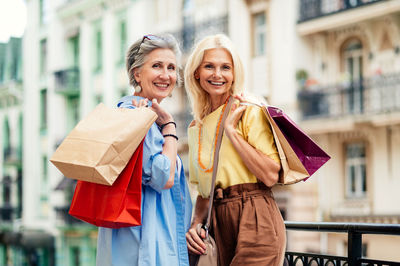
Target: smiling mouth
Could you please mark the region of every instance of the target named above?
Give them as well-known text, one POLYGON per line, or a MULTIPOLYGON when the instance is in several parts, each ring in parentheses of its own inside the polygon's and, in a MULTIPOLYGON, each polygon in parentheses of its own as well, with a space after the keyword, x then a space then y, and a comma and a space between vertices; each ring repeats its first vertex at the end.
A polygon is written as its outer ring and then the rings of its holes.
POLYGON ((217 86, 221 86, 225 84, 227 82, 222 82, 208 81, 208 83, 210 83, 212 85, 217 86))
POLYGON ((154 85, 160 88, 165 88, 169 87, 169 84, 159 83, 154 83, 154 85))

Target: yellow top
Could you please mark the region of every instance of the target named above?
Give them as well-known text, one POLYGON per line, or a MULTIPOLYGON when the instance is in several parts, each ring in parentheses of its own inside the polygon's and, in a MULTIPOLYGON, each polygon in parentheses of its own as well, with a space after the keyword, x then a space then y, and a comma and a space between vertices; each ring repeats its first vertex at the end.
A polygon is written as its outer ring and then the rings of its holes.
MULTIPOLYGON (((252 106, 248 106, 237 126, 237 132, 253 147, 267 155, 276 162, 280 164, 279 156, 275 144, 270 126, 265 115, 260 107, 252 106)), ((216 187, 220 187, 224 189, 230 186, 245 183, 256 183, 257 179, 245 165, 240 156, 232 144, 228 137, 224 134, 220 148, 218 169, 216 179, 216 187)), ((212 171, 207 172, 200 167, 198 160, 199 138, 199 128, 197 124, 188 128, 189 160, 189 168, 190 182, 198 185, 198 190, 200 195, 205 198, 209 197, 211 185, 212 171)), ((223 105, 205 117, 203 123, 200 139, 201 143, 201 152, 200 156, 202 164, 208 169, 212 167, 215 141, 217 124, 220 117, 223 105)))

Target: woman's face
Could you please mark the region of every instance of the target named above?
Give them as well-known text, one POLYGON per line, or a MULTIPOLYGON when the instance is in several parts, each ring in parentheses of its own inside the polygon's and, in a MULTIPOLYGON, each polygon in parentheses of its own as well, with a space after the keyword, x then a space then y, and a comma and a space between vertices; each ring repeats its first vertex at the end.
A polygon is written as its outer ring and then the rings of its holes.
POLYGON ((211 97, 218 97, 230 95, 229 94, 234 78, 234 73, 233 62, 231 54, 225 49, 221 48, 215 48, 204 51, 203 59, 199 66, 195 72, 195 77, 199 82, 202 89, 206 91, 211 97))
POLYGON ((176 63, 176 59, 175 55, 172 50, 163 48, 159 48, 154 50, 147 55, 146 60, 142 67, 135 72, 135 78, 138 84, 142 87, 142 91, 139 95, 143 97, 147 98, 151 100, 155 98, 157 99, 158 103, 170 94, 175 86, 177 77, 176 63))

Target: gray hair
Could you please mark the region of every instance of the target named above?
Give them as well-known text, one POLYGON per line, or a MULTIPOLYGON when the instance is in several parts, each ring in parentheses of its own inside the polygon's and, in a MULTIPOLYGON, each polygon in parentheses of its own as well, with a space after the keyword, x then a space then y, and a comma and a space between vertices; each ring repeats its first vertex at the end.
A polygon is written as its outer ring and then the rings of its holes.
POLYGON ((157 35, 148 35, 154 38, 149 39, 145 37, 141 38, 131 45, 127 52, 126 61, 126 67, 129 79, 129 83, 134 87, 138 85, 134 77, 134 69, 141 68, 146 61, 148 56, 153 50, 161 48, 164 49, 170 49, 174 53, 176 58, 177 66, 176 72, 177 76, 176 86, 179 87, 182 85, 181 74, 180 76, 181 68, 181 51, 178 43, 176 39, 170 34, 161 34, 157 35))

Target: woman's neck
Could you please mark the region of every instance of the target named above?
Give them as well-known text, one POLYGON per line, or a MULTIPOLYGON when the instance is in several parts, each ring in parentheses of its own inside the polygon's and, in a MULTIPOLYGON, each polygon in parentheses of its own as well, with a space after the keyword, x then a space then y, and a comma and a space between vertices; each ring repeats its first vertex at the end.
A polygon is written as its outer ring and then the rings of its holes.
POLYGON ((230 95, 228 92, 227 94, 215 96, 213 98, 212 96, 210 97, 211 103, 211 112, 215 111, 217 109, 226 102, 230 95))

